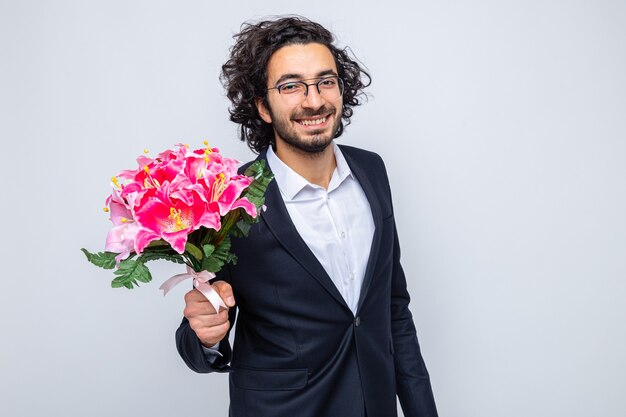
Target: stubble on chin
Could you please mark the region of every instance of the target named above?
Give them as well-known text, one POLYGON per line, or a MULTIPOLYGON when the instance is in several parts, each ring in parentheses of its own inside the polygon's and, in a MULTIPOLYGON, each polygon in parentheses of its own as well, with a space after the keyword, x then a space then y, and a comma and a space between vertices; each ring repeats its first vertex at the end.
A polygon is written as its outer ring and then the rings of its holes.
POLYGON ((332 142, 333 136, 325 138, 320 135, 315 136, 308 141, 298 138, 294 138, 288 135, 281 138, 283 143, 294 151, 304 156, 315 158, 321 156, 332 142))
MULTIPOLYGON (((280 138, 282 143, 287 146, 292 150, 304 156, 312 158, 321 157, 325 151, 332 142, 340 126, 340 119, 336 119, 336 114, 333 114, 334 122, 330 133, 326 133, 322 130, 318 132, 313 131, 309 132, 306 138, 298 134, 295 130, 282 126, 275 126, 275 134, 280 138)), ((294 119, 292 123, 297 123, 294 119)))

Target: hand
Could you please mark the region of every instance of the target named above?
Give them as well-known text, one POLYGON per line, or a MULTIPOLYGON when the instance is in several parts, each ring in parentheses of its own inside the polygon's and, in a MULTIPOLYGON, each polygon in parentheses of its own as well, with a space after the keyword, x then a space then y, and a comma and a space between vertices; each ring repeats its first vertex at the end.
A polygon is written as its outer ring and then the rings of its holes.
MULTIPOLYGON (((190 325, 203 345, 209 348, 224 338, 230 327, 230 323, 228 319, 228 310, 224 310, 217 314, 213 306, 199 290, 194 289, 185 294, 185 304, 184 315, 188 320, 190 325)), ((222 299, 228 307, 234 306, 235 302, 231 285, 224 281, 216 281, 211 285, 219 294, 222 299)))

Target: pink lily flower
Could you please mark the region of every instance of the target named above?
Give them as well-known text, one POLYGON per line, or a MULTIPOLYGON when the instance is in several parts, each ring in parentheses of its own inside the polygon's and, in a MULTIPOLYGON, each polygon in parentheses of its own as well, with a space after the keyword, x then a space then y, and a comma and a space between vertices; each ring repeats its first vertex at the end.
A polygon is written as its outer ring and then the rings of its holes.
POLYGON ((107 204, 110 212, 110 219, 114 225, 107 235, 105 246, 106 251, 118 253, 116 257, 116 263, 118 266, 120 261, 127 258, 135 247, 135 240, 139 227, 135 221, 132 212, 120 195, 118 189, 114 188, 113 192, 107 200, 107 204))
POLYGON ((105 245, 105 251, 118 253, 115 258, 116 262, 116 266, 119 266, 120 261, 126 259, 135 248, 135 238, 139 230, 139 227, 136 222, 130 222, 126 224, 113 227, 108 233, 105 245))
POLYGON ((232 210, 239 208, 243 208, 250 216, 256 217, 257 214, 255 205, 245 198, 240 198, 242 191, 249 186, 253 179, 249 177, 238 175, 229 178, 223 173, 219 173, 211 179, 207 178, 206 184, 209 191, 209 207, 223 216, 232 210))
POLYGON ((216 211, 222 216, 237 208, 242 208, 251 216, 256 217, 256 207, 245 198, 240 198, 242 191, 249 186, 253 179, 249 177, 237 174, 237 160, 230 158, 226 158, 216 153, 204 154, 201 160, 199 153, 193 155, 188 157, 188 161, 192 160, 194 162, 188 163, 188 167, 193 167, 188 173, 187 177, 191 181, 195 180, 202 185, 206 193, 206 199, 212 211, 216 211))
POLYGON ((176 252, 183 254, 188 235, 201 227, 205 227, 219 230, 221 226, 219 214, 209 210, 207 206, 198 195, 198 201, 194 198, 191 205, 182 200, 171 197, 170 184, 164 183, 154 196, 147 199, 135 211, 136 218, 141 227, 136 235, 135 249, 137 253, 141 253, 148 244, 155 240, 162 239, 169 243, 176 252))

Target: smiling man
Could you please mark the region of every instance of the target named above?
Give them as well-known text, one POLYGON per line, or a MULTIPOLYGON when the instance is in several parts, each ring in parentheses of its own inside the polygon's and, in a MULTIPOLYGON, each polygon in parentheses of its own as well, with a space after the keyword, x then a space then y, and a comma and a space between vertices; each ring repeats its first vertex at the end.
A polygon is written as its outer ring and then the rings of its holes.
POLYGON ((268 94, 279 95, 278 99, 274 99, 271 108, 269 104, 270 99, 257 98, 256 102, 261 118, 273 126, 278 151, 296 152, 303 154, 317 154, 327 151, 341 123, 341 116, 343 84, 339 77, 333 55, 327 47, 318 43, 286 45, 274 53, 267 64, 268 84, 276 86, 267 89, 268 94))
POLYGON ((396 395, 406 417, 431 417, 437 415, 429 377, 421 354, 409 305, 410 299, 402 267, 389 185, 384 165, 378 154, 334 143, 349 122, 370 77, 346 51, 335 46, 332 34, 320 25, 300 17, 285 17, 243 26, 221 75, 231 103, 231 120, 241 125, 241 138, 270 165, 275 176, 266 193, 267 209, 245 239, 233 239, 233 251, 238 255, 239 263, 224 268, 212 284, 230 308, 218 314, 199 291, 195 289, 186 294, 185 316, 176 334, 178 351, 189 367, 198 372, 230 372, 230 417, 378 417, 397 416, 396 395), (228 336, 235 319, 237 324, 232 349, 228 336))

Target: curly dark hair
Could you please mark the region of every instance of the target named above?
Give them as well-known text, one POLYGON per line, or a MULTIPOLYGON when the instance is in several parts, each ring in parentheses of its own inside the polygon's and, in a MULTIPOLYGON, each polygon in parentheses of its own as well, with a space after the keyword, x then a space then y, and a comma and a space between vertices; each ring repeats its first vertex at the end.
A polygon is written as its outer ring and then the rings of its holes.
POLYGON ((255 103, 256 98, 262 97, 265 105, 269 108, 267 100, 267 65, 272 54, 283 46, 294 44, 320 43, 326 46, 334 57, 339 76, 344 84, 342 117, 335 138, 343 133, 344 127, 348 125, 353 114, 353 107, 360 105, 364 94, 362 90, 371 84, 371 76, 349 55, 353 55, 348 47, 341 49, 334 45, 335 38, 332 33, 319 24, 300 16, 286 16, 271 20, 264 20, 257 23, 246 22, 241 27, 241 31, 233 36, 236 41, 230 51, 230 59, 223 65, 220 79, 226 90, 228 99, 232 102, 229 112, 231 121, 240 124, 240 140, 245 141, 253 152, 259 153, 274 142, 274 132, 272 126, 261 119, 255 103))

